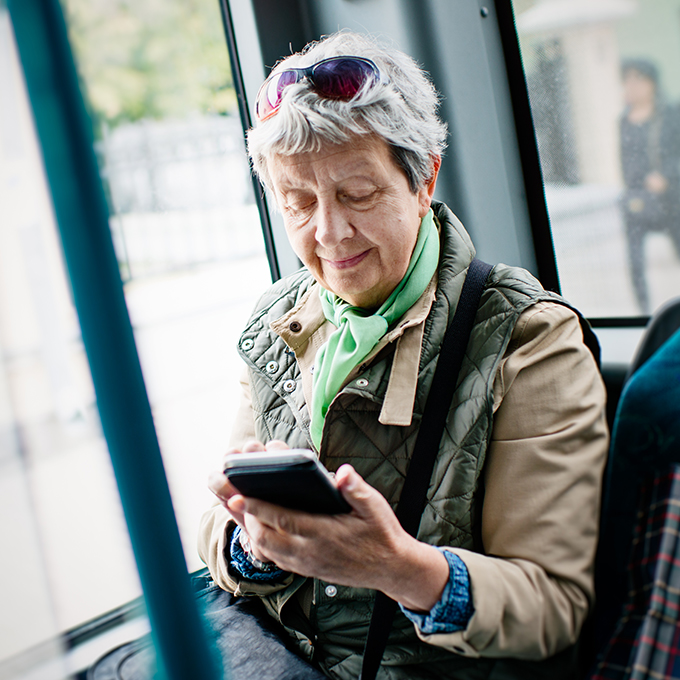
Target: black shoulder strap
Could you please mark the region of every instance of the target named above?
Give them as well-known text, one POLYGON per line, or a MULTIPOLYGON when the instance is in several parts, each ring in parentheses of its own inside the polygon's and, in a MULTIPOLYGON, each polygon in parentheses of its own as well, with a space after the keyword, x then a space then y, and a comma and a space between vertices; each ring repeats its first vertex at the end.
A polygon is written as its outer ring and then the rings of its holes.
MULTIPOLYGON (((453 320, 449 326, 442 344, 435 373, 428 396, 413 454, 396 511, 397 516, 403 528, 412 536, 416 536, 425 506, 430 481, 463 359, 468 344, 479 302, 492 266, 475 258, 470 264, 453 320)), ((398 604, 381 592, 377 592, 368 634, 364 651, 361 680, 374 680, 380 665, 398 604)))

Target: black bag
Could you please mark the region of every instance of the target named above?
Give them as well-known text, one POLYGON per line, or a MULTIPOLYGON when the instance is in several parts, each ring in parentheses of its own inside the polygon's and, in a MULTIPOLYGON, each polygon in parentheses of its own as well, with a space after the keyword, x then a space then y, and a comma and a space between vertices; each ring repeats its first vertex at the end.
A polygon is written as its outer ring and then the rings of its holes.
MULTIPOLYGON (((205 617, 213 634, 214 644, 232 678, 256 678, 260 680, 324 680, 326 676, 322 672, 300 657, 285 644, 290 639, 281 625, 268 615, 259 597, 236 597, 220 588, 210 577, 208 570, 204 569, 192 578, 198 601, 203 608, 205 617)), ((151 638, 147 636, 122 645, 106 653, 88 670, 87 680, 151 680, 156 677, 155 653, 151 638)))

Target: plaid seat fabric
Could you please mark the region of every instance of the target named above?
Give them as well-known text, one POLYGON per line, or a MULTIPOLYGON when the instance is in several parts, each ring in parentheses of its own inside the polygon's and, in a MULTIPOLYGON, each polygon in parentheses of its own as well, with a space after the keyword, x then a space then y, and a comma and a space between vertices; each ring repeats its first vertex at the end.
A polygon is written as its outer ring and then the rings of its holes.
POLYGON ((648 680, 680 678, 680 465, 672 465, 643 488, 629 571, 630 588, 628 598, 614 634, 589 680, 648 680))

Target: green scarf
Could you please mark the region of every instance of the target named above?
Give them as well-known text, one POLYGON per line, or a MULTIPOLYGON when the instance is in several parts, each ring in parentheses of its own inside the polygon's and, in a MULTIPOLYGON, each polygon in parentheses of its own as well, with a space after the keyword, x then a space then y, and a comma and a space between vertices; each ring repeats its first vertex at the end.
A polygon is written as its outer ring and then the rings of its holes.
POLYGON ((403 316, 425 291, 437 268, 439 257, 439 235, 435 225, 433 212, 431 208, 421 222, 417 241, 406 274, 382 306, 374 313, 351 305, 334 294, 322 288, 319 293, 325 317, 337 327, 325 344, 320 347, 315 358, 311 412, 311 436, 315 445, 319 450, 326 414, 331 402, 342 387, 351 371, 370 353, 392 324, 403 316))

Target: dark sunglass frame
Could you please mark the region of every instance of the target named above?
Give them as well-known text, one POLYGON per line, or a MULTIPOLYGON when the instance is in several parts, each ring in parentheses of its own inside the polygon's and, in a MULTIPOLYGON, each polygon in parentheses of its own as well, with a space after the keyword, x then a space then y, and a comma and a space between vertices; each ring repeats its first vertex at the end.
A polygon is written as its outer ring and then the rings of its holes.
POLYGON ((372 60, 356 56, 344 55, 327 58, 308 67, 287 69, 271 74, 260 87, 256 99, 256 117, 261 122, 275 115, 281 104, 285 88, 307 78, 316 92, 323 97, 348 101, 357 94, 367 82, 377 83, 385 81, 378 67, 372 60), (274 87, 274 98, 269 96, 274 87), (355 70, 347 69, 350 64, 355 70))

